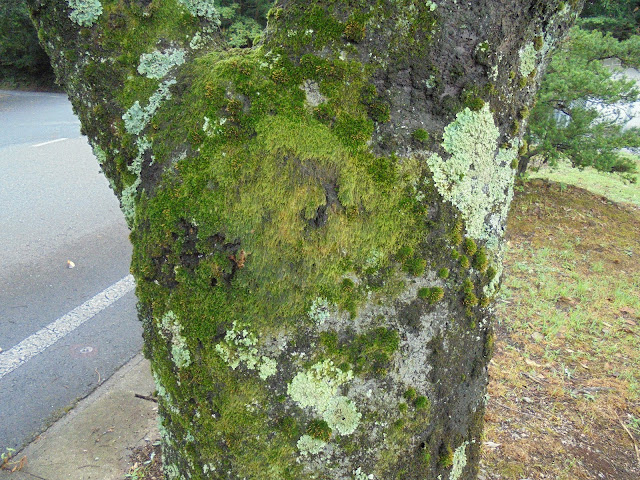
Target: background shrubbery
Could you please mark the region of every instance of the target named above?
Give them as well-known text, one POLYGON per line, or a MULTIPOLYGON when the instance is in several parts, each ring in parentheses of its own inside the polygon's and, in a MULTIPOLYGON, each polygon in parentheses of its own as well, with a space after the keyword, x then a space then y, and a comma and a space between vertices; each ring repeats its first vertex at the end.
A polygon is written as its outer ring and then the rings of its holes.
POLYGON ((48 58, 38 42, 37 34, 28 14, 24 0, 1 0, 0 5, 0 88, 28 87, 35 88, 54 88, 54 76, 48 58))

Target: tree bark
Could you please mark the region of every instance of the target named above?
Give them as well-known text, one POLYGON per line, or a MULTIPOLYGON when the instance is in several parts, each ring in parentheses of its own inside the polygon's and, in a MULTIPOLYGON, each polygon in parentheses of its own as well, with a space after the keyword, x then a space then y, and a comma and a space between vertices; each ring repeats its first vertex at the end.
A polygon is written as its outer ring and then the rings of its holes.
POLYGON ((522 128, 550 48, 575 19, 582 1, 552 2, 539 0, 427 1, 360 0, 304 2, 281 0, 271 11, 263 45, 252 49, 226 49, 210 2, 203 0, 28 0, 41 38, 130 224, 140 317, 144 325, 145 348, 157 383, 165 472, 168 479, 472 479, 477 473, 489 361, 492 349, 491 300, 499 284, 503 233, 515 173, 522 128))

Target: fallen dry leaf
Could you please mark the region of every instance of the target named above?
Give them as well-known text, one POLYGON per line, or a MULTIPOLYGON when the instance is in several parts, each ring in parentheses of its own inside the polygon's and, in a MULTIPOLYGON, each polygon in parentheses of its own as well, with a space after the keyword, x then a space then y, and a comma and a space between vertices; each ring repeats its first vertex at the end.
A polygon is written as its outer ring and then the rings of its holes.
POLYGON ((620 313, 624 315, 635 315, 635 311, 633 308, 626 306, 620 308, 620 313))
POLYGON ((525 359, 525 363, 530 366, 538 368, 540 368, 543 366, 530 359, 525 359))
POLYGON ((489 441, 485 441, 484 443, 483 441, 483 445, 489 448, 498 448, 502 444, 489 441))

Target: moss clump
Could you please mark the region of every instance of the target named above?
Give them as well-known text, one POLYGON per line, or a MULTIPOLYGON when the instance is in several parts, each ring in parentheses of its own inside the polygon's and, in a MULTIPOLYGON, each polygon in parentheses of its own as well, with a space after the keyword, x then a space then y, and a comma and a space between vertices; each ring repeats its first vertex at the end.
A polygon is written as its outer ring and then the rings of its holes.
POLYGON ((542 50, 544 44, 544 40, 542 36, 539 35, 534 38, 533 46, 534 45, 534 50, 538 51, 542 50))
POLYGON ((444 298, 444 290, 440 287, 425 287, 418 290, 418 297, 426 301, 430 304, 434 304, 438 302, 444 298))
POLYGON ((337 354, 338 350, 338 335, 334 330, 329 332, 320 332, 320 344, 324 346, 328 353, 333 354, 337 354))
POLYGON ((487 280, 492 281, 496 276, 498 272, 496 268, 493 266, 489 266, 486 271, 486 274, 487 280))
POLYGON ((469 256, 473 256, 477 250, 477 246, 474 240, 470 238, 465 238, 463 246, 464 252, 469 256))
POLYGON ((346 370, 351 370, 356 374, 363 376, 371 375, 379 377, 386 375, 392 356, 399 346, 399 336, 397 331, 383 327, 378 327, 365 333, 340 342, 336 332, 321 332, 320 337, 320 342, 325 351, 336 364, 345 365, 346 370))
POLYGON ((453 466, 454 462, 454 452, 451 446, 447 444, 447 446, 443 448, 438 459, 438 464, 443 468, 449 468, 453 466))
POLYGON ((400 248, 396 254, 396 257, 399 261, 403 263, 405 262, 413 256, 413 248, 406 246, 404 246, 400 248))
POLYGON ((288 416, 278 419, 278 429, 284 434, 286 438, 292 440, 300 436, 300 432, 298 424, 293 417, 288 416))
POLYGON ((465 106, 469 108, 472 111, 478 112, 479 111, 484 107, 485 103, 483 99, 479 97, 474 97, 465 102, 465 106))
POLYGON ((482 273, 488 270, 488 259, 486 250, 484 247, 480 247, 473 256, 473 260, 472 264, 475 269, 482 273))
POLYGON ((405 391, 403 395, 405 399, 409 400, 407 401, 412 401, 417 397, 417 393, 415 389, 416 388, 410 387, 405 391))
POLYGON ((407 260, 404 264, 404 270, 410 274, 414 276, 420 276, 424 274, 427 264, 426 260, 418 258, 414 258, 407 260))
POLYGON ((495 348, 495 334, 491 333, 488 333, 485 340, 484 350, 484 354, 486 358, 492 358, 495 348))
POLYGON ((429 410, 431 405, 431 403, 426 396, 418 396, 414 401, 414 407, 418 410, 429 410))
POLYGON ((356 43, 360 43, 365 37, 365 33, 366 29, 364 24, 354 19, 350 19, 346 24, 344 30, 344 35, 347 40, 356 43))
POLYGON ((450 274, 450 270, 448 268, 444 267, 438 271, 438 277, 442 279, 446 279, 448 278, 450 274))
POLYGON ((467 269, 470 267, 470 263, 469 258, 465 255, 461 255, 459 258, 459 262, 461 267, 465 269, 467 269))
POLYGON ((461 221, 457 221, 449 235, 449 238, 452 244, 457 246, 461 244, 463 240, 463 234, 462 236, 463 228, 463 224, 461 221))
POLYGON ((403 402, 398 405, 398 407, 399 411, 404 414, 405 413, 408 411, 408 407, 406 403, 403 402))
POLYGON ((335 116, 335 111, 331 105, 324 103, 314 108, 313 113, 314 117, 318 120, 324 124, 330 124, 334 120, 335 116))
POLYGON ((428 141, 430 137, 429 134, 426 130, 422 129, 417 129, 412 132, 412 138, 417 141, 423 143, 429 142, 428 141))
POLYGON ((355 283, 350 278, 346 278, 342 280, 341 285, 341 289, 348 292, 352 291, 355 287, 355 283))
POLYGON ((332 430, 331 429, 325 420, 317 419, 313 419, 310 423, 307 428, 307 434, 314 438, 321 440, 325 442, 329 442, 332 434, 332 430))
POLYGON ((517 136, 519 134, 521 127, 521 122, 518 120, 514 120, 510 130, 510 134, 513 136, 517 136))
POLYGON ((473 283, 470 279, 466 279, 463 283, 463 287, 462 289, 464 294, 463 303, 465 306, 470 307, 474 306, 478 304, 478 299, 475 293, 475 288, 473 283))
POLYGON ((478 299, 474 292, 467 292, 465 294, 463 302, 465 306, 470 307, 472 307, 478 304, 478 299))
POLYGON ((479 303, 480 307, 485 308, 489 306, 491 301, 490 297, 489 297, 482 295, 479 300, 479 303))
POLYGON ((361 102, 366 108, 368 116, 375 122, 382 123, 389 121, 390 117, 390 108, 388 104, 378 93, 375 86, 371 84, 367 84, 361 91, 361 102))
POLYGON ((399 348, 399 336, 397 331, 383 327, 379 327, 362 335, 358 335, 345 349, 346 357, 347 361, 353 365, 353 371, 357 374, 364 374, 369 373, 378 376, 385 376, 392 354, 399 348))

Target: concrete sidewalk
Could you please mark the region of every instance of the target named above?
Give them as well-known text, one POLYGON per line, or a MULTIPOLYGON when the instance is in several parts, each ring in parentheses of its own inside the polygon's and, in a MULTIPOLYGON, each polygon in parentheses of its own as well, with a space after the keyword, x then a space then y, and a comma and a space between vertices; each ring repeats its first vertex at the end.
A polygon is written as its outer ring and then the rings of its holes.
POLYGON ((66 415, 54 424, 23 450, 14 456, 11 463, 19 462, 22 457, 26 457, 26 463, 20 470, 13 473, 0 469, 0 480, 68 480, 123 480, 130 466, 129 456, 133 448, 159 439, 156 416, 157 404, 151 401, 138 398, 134 394, 150 395, 155 389, 148 361, 138 354, 91 394, 80 402, 66 415))

